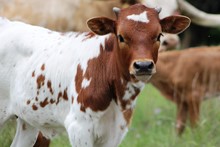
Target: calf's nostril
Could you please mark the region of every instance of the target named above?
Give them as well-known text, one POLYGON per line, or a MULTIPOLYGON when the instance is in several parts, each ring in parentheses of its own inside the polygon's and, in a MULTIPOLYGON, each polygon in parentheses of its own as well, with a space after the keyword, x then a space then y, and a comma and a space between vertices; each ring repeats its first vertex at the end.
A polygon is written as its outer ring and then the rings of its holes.
POLYGON ((149 69, 153 69, 154 65, 153 62, 149 62, 148 64, 147 62, 147 68, 149 69))
POLYGON ((137 70, 141 69, 141 65, 140 62, 134 62, 134 64, 133 65, 136 70, 137 70))
POLYGON ((134 62, 133 66, 136 71, 139 72, 151 72, 151 71, 154 67, 154 63, 150 61, 136 61, 138 62, 134 62))

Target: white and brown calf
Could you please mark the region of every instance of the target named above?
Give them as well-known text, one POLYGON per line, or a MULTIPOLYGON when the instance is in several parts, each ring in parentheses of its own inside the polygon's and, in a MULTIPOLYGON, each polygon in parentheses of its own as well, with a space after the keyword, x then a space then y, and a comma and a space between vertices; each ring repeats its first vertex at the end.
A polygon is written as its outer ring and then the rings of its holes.
POLYGON ((125 135, 128 129, 135 103, 136 97, 144 87, 145 83, 155 72, 155 68, 160 40, 161 32, 178 33, 184 30, 189 25, 190 21, 187 17, 181 16, 172 16, 159 20, 158 15, 159 9, 149 8, 140 4, 138 4, 121 10, 116 8, 114 10, 117 16, 117 20, 113 20, 105 17, 100 17, 91 19, 87 22, 89 27, 94 33, 66 33, 66 34, 55 32, 39 27, 26 24, 19 22, 12 22, 6 19, 0 18, 0 25, 0 100, 1 107, 0 120, 0 125, 4 124, 6 120, 13 116, 17 116, 17 129, 15 137, 11 146, 24 147, 29 147, 33 145, 40 130, 46 137, 51 138, 63 130, 67 131, 72 146, 83 147, 87 146, 106 147, 111 147, 118 146, 125 135))

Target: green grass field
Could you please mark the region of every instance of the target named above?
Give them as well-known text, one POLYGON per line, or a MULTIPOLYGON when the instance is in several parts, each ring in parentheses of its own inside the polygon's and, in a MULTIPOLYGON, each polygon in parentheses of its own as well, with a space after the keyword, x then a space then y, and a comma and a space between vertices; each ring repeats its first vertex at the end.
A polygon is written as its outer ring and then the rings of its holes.
MULTIPOLYGON (((147 85, 143 92, 139 95, 132 124, 127 135, 120 146, 121 147, 220 147, 220 99, 216 98, 211 100, 204 101, 202 105, 201 112, 201 117, 200 122, 197 128, 192 130, 190 127, 186 127, 186 131, 184 133, 182 137, 178 137, 175 132, 174 126, 175 124, 176 109, 175 105, 171 102, 167 100, 151 85, 147 85)), ((15 130, 12 126, 13 123, 9 123, 0 133, 0 147, 9 147, 12 138, 15 130)), ((51 147, 70 147, 68 139, 65 134, 55 139, 52 142, 51 147)))

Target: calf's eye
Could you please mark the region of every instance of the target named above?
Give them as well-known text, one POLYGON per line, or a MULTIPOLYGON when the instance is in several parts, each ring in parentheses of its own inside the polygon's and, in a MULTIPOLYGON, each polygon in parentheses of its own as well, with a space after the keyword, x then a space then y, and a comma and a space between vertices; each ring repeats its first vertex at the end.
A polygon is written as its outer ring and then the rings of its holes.
POLYGON ((124 38, 120 35, 118 35, 118 38, 120 42, 124 42, 124 38))

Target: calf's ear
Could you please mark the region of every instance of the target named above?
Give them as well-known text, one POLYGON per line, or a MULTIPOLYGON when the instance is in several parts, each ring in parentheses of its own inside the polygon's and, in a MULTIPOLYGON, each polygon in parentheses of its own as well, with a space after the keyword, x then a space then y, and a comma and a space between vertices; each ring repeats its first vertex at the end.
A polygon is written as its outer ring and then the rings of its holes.
POLYGON ((92 18, 87 21, 87 24, 90 30, 96 34, 99 35, 105 35, 109 33, 115 33, 115 21, 111 19, 104 17, 95 17, 97 18, 92 18))
POLYGON ((185 30, 185 29, 189 27, 191 21, 188 17, 179 15, 175 15, 177 16, 172 16, 166 17, 161 20, 160 21, 161 26, 162 28, 162 32, 170 33, 174 34, 178 34, 185 30))

